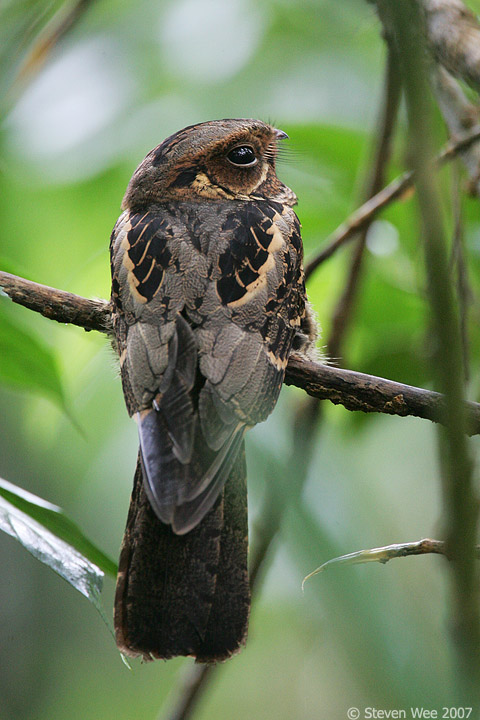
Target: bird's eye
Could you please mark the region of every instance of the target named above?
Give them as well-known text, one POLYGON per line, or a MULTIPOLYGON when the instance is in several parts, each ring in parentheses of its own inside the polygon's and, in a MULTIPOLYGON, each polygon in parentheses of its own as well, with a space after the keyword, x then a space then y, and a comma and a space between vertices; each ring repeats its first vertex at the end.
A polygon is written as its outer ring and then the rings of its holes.
POLYGON ((257 158, 254 151, 252 147, 247 145, 243 146, 238 146, 229 151, 227 155, 227 158, 233 165, 241 167, 251 167, 257 163, 257 158))

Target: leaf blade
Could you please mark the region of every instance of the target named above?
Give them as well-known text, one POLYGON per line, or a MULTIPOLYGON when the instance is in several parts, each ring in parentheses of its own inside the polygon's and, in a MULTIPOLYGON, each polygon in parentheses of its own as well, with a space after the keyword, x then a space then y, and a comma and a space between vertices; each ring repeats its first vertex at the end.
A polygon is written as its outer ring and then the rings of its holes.
POLYGON ((53 536, 97 567, 103 573, 115 578, 117 573, 117 565, 85 536, 77 525, 65 515, 60 508, 24 490, 5 480, 0 477, 0 499, 7 503, 42 527, 53 536))

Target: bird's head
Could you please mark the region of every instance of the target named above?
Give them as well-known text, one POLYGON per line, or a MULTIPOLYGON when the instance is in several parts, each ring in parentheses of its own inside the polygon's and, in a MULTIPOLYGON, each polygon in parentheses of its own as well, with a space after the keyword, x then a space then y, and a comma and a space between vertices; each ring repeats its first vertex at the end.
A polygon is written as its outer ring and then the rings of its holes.
POLYGON ((275 169, 278 141, 288 137, 284 132, 258 120, 246 119, 227 119, 207 122, 189 126, 169 137, 146 156, 133 175, 123 200, 123 207, 137 212, 151 205, 170 200, 246 200, 264 198, 294 204, 297 200, 295 194, 278 179, 275 169))

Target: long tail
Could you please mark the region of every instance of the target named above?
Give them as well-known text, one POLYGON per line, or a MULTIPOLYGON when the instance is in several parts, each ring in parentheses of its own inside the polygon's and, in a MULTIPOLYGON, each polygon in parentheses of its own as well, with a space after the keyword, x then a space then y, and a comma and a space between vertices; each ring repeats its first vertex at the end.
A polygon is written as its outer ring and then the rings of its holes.
POLYGON ((198 662, 224 661, 240 649, 246 639, 250 602, 250 594, 247 568, 248 528, 245 453, 242 447, 222 494, 200 524, 185 535, 177 535, 157 518, 145 494, 140 461, 137 462, 133 491, 119 563, 114 612, 116 640, 121 651, 130 656, 143 655, 145 660, 186 655, 195 656, 198 662))

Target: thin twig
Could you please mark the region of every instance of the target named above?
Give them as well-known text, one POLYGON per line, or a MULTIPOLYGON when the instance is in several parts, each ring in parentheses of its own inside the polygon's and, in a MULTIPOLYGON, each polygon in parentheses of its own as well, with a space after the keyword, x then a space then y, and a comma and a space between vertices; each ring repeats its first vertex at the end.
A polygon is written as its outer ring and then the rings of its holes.
MULTIPOLYGON (((322 572, 333 565, 346 565, 363 564, 371 562, 378 562, 385 564, 393 559, 418 555, 431 554, 437 554, 444 555, 448 559, 448 549, 445 542, 427 538, 418 541, 403 543, 398 543, 385 546, 356 551, 351 553, 330 559, 311 572, 303 579, 302 586, 302 591, 307 580, 322 572)), ((480 559, 480 546, 477 545, 475 549, 476 559, 480 559)))
MULTIPOLYGON (((315 269, 334 254, 340 247, 353 238, 358 231, 367 223, 371 221, 380 211, 396 200, 402 197, 412 188, 414 180, 414 172, 410 170, 405 172, 396 178, 352 213, 327 239, 325 247, 316 254, 306 263, 305 276, 307 280, 315 269)), ((476 125, 471 130, 448 142, 436 159, 434 167, 440 167, 444 162, 448 161, 480 139, 480 125, 476 125)))
POLYGON ((159 716, 159 720, 166 718, 169 720, 187 720, 191 717, 210 682, 220 666, 219 665, 199 664, 193 664, 187 668, 182 682, 176 693, 176 698, 171 709, 164 715, 163 710, 159 716))
MULTIPOLYGON (((390 159, 392 140, 401 94, 401 84, 396 53, 389 43, 385 75, 383 98, 381 105, 377 131, 375 135, 375 148, 373 162, 366 185, 365 195, 367 200, 376 194, 381 188, 384 182, 386 168, 390 159)), ((358 236, 344 287, 334 309, 330 334, 327 343, 327 357, 337 358, 341 357, 343 353, 342 349, 343 341, 349 325, 352 319, 355 300, 358 295, 360 279, 362 272, 368 230, 373 220, 373 215, 368 221, 364 222, 358 236)))
POLYGON ((353 212, 325 241, 325 247, 308 260, 305 267, 305 277, 307 281, 314 271, 348 241, 352 239, 356 234, 366 223, 371 221, 381 210, 403 195, 413 186, 413 174, 410 170, 395 179, 353 212))
POLYGON ((27 81, 31 79, 41 68, 53 50, 59 42, 78 21, 89 8, 93 4, 94 0, 78 0, 71 6, 67 4, 62 6, 42 31, 38 35, 33 44, 27 56, 21 66, 17 76, 16 84, 21 86, 27 81))

